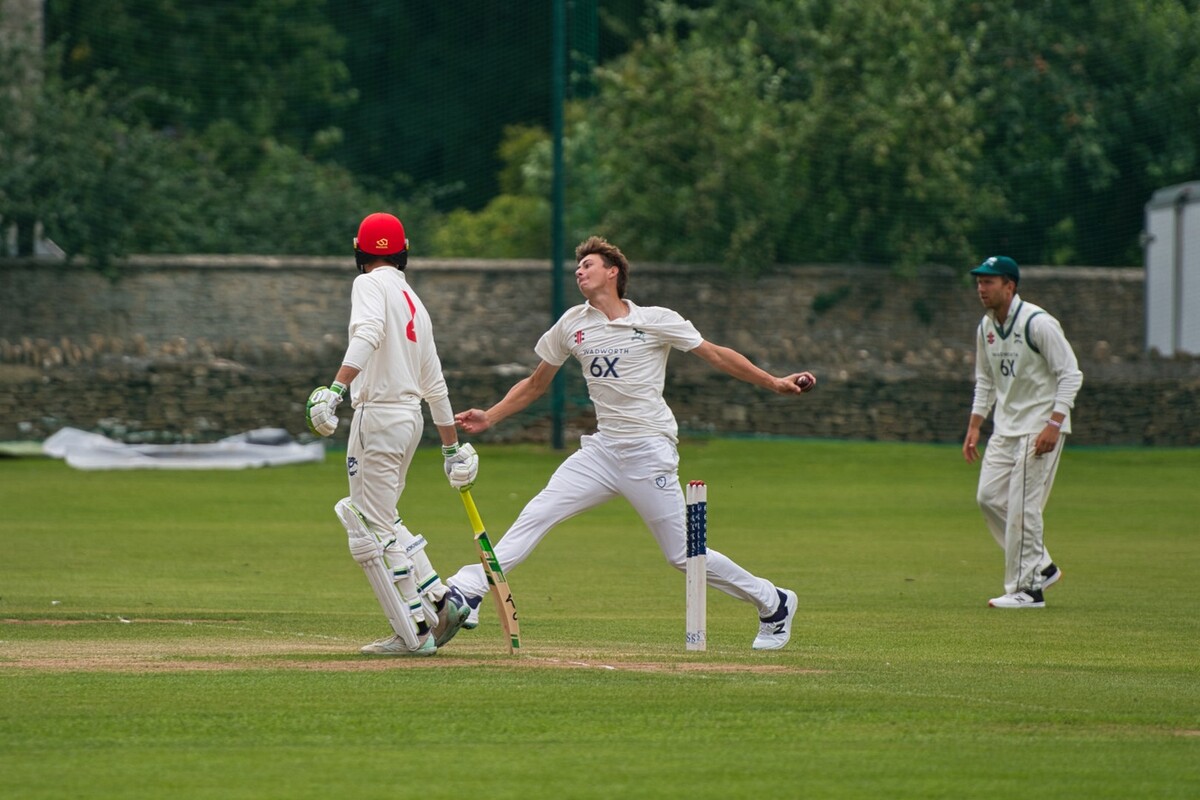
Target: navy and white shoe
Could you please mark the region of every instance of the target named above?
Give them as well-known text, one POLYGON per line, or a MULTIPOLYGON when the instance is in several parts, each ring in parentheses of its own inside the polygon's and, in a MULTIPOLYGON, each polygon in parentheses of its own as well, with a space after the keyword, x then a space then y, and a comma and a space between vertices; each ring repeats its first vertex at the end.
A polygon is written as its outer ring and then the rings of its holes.
POLYGON ((783 648, 789 641, 791 633, 792 623, 797 610, 798 600, 796 593, 790 590, 777 590, 780 597, 780 603, 776 612, 769 618, 760 618, 759 631, 752 645, 753 650, 775 650, 783 648))
POLYGON ((440 601, 440 606, 437 611, 437 618, 431 632, 436 645, 439 649, 450 641, 463 626, 469 615, 469 608, 465 602, 459 604, 448 590, 440 601))
POLYGON ((481 596, 467 596, 462 593, 455 586, 450 586, 446 598, 455 603, 458 607, 469 609, 468 613, 461 625, 463 629, 472 630, 479 626, 479 608, 482 598, 481 596))
POLYGON ((1043 591, 1059 581, 1063 575, 1063 571, 1052 562, 1041 572, 1042 578, 1042 589, 1043 591))
POLYGON ((989 600, 988 607, 1010 609, 1033 608, 1044 608, 1045 604, 1042 590, 1027 589, 1003 595, 989 600))

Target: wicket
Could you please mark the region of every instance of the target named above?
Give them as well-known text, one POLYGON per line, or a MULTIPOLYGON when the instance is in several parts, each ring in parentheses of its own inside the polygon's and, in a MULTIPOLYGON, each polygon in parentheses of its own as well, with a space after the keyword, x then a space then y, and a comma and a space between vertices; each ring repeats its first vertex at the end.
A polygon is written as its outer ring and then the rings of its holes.
POLYGON ((686 561, 686 650, 706 651, 707 523, 707 488, 705 482, 696 480, 688 483, 686 492, 687 530, 686 561))

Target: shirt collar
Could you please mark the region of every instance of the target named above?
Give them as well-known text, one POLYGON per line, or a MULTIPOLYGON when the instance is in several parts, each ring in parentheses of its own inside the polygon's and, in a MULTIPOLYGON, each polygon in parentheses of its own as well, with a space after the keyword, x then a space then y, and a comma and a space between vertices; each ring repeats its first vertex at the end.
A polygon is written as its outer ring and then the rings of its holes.
POLYGON ((597 308, 591 305, 589 300, 585 300, 584 304, 585 314, 595 313, 602 317, 606 323, 613 325, 630 326, 634 324, 636 318, 640 317, 640 307, 632 301, 626 298, 622 298, 621 302, 625 304, 629 313, 623 317, 613 320, 608 320, 607 316, 597 308))
POLYGON ((1015 326, 1016 320, 1022 308, 1023 302, 1015 292, 1009 307, 1009 312, 1004 325, 999 325, 994 311, 990 309, 987 311, 987 315, 991 320, 1002 338, 1007 338, 1015 326))

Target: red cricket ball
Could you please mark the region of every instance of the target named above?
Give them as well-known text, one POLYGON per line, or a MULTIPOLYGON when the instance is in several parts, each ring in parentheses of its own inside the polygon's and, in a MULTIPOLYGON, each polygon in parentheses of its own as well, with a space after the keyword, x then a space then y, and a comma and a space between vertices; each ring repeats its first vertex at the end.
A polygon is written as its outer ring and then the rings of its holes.
POLYGON ((806 375, 802 375, 796 379, 796 383, 801 390, 808 390, 813 384, 813 379, 806 375))

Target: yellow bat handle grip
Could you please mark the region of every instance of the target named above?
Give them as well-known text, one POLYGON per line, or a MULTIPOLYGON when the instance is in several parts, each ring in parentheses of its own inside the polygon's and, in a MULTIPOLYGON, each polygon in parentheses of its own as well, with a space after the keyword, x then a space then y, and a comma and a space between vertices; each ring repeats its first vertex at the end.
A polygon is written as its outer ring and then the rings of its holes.
POLYGON ((485 531, 483 523, 468 488, 462 488, 460 492, 465 509, 473 528, 474 533, 478 534, 485 531))

